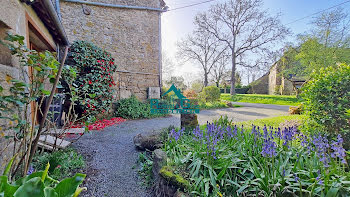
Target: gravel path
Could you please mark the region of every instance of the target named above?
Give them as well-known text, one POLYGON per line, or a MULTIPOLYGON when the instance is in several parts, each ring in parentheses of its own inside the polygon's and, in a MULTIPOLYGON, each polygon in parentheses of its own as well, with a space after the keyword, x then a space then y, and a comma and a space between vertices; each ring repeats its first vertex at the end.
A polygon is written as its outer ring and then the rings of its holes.
MULTIPOLYGON (((149 191, 140 185, 141 181, 137 178, 137 169, 133 169, 138 157, 138 151, 134 148, 133 137, 139 133, 149 132, 154 130, 158 130, 172 125, 180 127, 180 115, 174 115, 169 117, 144 120, 129 120, 116 126, 108 127, 101 131, 97 131, 86 134, 78 141, 72 145, 86 158, 87 167, 86 172, 87 176, 83 186, 87 187, 88 191, 82 193, 81 196, 94 197, 151 197, 149 191)), ((198 116, 199 124, 204 124, 209 121, 220 118, 220 116, 226 115, 235 121, 243 121, 269 117, 288 114, 288 106, 282 106, 258 104, 251 105, 238 103, 245 107, 235 108, 231 108, 211 110, 201 110, 198 116)))
POLYGON ((241 106, 243 107, 233 108, 229 108, 209 110, 201 110, 199 114, 198 113, 198 118, 199 124, 205 124, 207 121, 212 122, 212 121, 220 118, 220 116, 224 116, 227 115, 229 119, 231 119, 235 122, 239 122, 243 121, 259 119, 278 116, 285 115, 289 114, 288 113, 289 106, 278 105, 264 104, 242 103, 240 103, 236 102, 238 103, 233 103, 241 106))
POLYGON ((147 132, 167 127, 171 125, 179 126, 179 119, 173 115, 172 117, 160 118, 145 120, 133 120, 127 121, 116 126, 109 127, 101 131, 96 131, 85 135, 73 145, 79 152, 83 154, 87 161, 87 168, 86 170, 87 176, 83 186, 87 187, 88 191, 82 192, 81 196, 94 197, 146 197, 151 196, 147 190, 139 184, 142 182, 137 178, 137 169, 133 169, 138 157, 138 151, 134 148, 133 137, 137 134, 143 132, 147 132))

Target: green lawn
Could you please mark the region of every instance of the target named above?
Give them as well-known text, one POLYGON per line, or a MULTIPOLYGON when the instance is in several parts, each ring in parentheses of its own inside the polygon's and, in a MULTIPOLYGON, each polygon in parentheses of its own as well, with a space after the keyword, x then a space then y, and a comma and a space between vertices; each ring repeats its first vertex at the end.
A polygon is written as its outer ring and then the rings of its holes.
POLYGON ((229 94, 221 94, 221 98, 222 100, 238 102, 255 103, 268 104, 287 105, 296 106, 300 104, 301 102, 300 100, 295 97, 297 96, 291 96, 271 95, 251 94, 238 94, 234 96, 232 96, 229 94))
POLYGON ((238 126, 244 125, 244 128, 251 128, 251 125, 260 126, 258 127, 263 127, 264 125, 269 126, 275 127, 279 127, 280 124, 286 122, 284 121, 296 120, 300 121, 302 123, 306 118, 306 116, 304 115, 288 115, 284 116, 281 116, 268 118, 252 120, 251 121, 237 122, 233 123, 236 124, 238 126))

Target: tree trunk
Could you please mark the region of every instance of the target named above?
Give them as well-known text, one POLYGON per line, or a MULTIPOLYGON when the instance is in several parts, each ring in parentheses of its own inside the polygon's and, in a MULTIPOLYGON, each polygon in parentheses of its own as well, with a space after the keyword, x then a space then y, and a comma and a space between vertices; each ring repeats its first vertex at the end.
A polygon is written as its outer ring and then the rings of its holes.
POLYGON ((231 84, 230 93, 231 95, 235 95, 236 94, 235 91, 235 80, 236 64, 236 56, 234 51, 232 49, 232 65, 231 80, 231 84))
POLYGON ((204 77, 204 87, 207 87, 208 85, 208 74, 205 70, 204 77))

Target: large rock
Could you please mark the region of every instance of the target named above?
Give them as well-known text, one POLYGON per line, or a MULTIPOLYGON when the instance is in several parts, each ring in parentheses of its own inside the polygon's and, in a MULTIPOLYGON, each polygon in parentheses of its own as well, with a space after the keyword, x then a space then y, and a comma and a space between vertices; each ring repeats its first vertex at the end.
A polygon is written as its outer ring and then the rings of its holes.
POLYGON ((154 176, 155 179, 158 179, 159 177, 159 172, 162 167, 166 164, 166 160, 167 158, 166 154, 163 150, 159 149, 155 149, 153 153, 153 165, 152 169, 154 176))
POLYGON ((135 146, 140 150, 150 150, 152 151, 163 146, 160 132, 153 132, 149 133, 141 133, 135 136, 133 139, 135 146))
POLYGON ((183 192, 178 190, 174 195, 173 197, 189 197, 189 195, 183 192))

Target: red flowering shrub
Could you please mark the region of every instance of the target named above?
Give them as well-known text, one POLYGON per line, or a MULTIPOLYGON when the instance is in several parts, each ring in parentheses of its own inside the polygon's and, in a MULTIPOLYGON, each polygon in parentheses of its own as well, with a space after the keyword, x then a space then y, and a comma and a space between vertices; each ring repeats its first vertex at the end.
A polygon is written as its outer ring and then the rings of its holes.
POLYGON ((71 45, 68 56, 67 63, 72 66, 77 70, 77 77, 73 85, 78 89, 79 99, 77 102, 77 108, 78 114, 88 120, 93 121, 96 115, 106 112, 110 109, 112 103, 114 91, 112 87, 116 84, 113 79, 113 74, 117 68, 110 53, 107 52, 89 42, 83 41, 76 41, 71 45))

